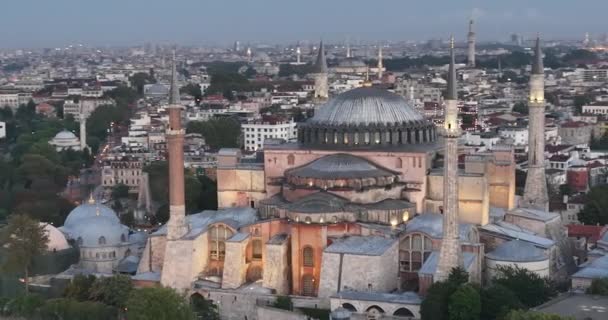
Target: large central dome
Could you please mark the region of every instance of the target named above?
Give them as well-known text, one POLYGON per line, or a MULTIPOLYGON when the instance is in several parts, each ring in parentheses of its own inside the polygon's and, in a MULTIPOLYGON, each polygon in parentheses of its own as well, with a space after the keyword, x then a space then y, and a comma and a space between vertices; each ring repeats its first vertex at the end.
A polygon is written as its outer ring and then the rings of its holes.
POLYGON ((310 122, 334 125, 390 125, 412 123, 424 122, 424 117, 419 113, 408 105, 406 101, 399 95, 384 90, 367 87, 361 87, 341 94, 332 99, 320 107, 310 122))
POLYGON ((341 94, 331 99, 325 104, 320 106, 313 117, 299 126, 299 142, 305 145, 334 147, 365 148, 386 147, 416 144, 424 144, 434 142, 436 137, 436 130, 434 125, 415 110, 400 96, 385 90, 367 87, 361 87, 341 94))

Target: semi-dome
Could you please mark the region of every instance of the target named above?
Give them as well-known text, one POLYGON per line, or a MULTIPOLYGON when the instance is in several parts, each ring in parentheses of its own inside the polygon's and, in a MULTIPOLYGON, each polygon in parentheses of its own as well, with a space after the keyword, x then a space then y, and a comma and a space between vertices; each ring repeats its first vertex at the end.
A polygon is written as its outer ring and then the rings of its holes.
POLYGON ((67 249, 70 247, 66 239, 64 234, 52 225, 44 223, 39 223, 44 226, 44 230, 48 237, 47 248, 48 251, 58 251, 67 249))
POLYGON ((500 245, 494 250, 486 254, 486 258, 499 261, 518 262, 532 262, 543 261, 548 259, 542 250, 530 243, 516 239, 504 243, 500 245))
POLYGON ((71 235, 77 242, 80 247, 95 247, 116 246, 126 242, 128 242, 128 228, 111 218, 106 216, 95 216, 95 217, 84 220, 85 223, 71 229, 71 235))
POLYGON ((428 143, 435 141, 436 131, 433 123, 425 119, 423 115, 410 106, 401 96, 382 89, 367 87, 361 87, 343 93, 331 99, 326 103, 320 106, 311 119, 299 126, 299 139, 301 143, 309 145, 321 145, 357 147, 393 146, 428 143))
POLYGON ((119 219, 115 212, 110 208, 104 205, 97 203, 93 200, 89 200, 87 203, 79 205, 70 212, 67 217, 64 223, 64 227, 70 229, 82 223, 82 221, 92 217, 101 216, 106 217, 117 223, 120 223, 119 219))
POLYGON ((303 166, 291 170, 286 174, 289 176, 295 176, 303 178, 328 179, 372 178, 385 177, 390 177, 398 175, 398 173, 378 166, 363 158, 344 153, 334 154, 322 157, 303 166))

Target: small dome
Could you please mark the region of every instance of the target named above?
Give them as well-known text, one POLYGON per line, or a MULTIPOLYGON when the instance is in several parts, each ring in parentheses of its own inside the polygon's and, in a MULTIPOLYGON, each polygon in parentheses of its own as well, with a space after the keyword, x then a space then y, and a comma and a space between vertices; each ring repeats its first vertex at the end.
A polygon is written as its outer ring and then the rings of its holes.
POLYGON ((516 239, 504 243, 500 245, 494 250, 486 254, 486 258, 499 261, 520 262, 532 262, 543 261, 548 259, 542 250, 533 245, 533 244, 516 239))
POLYGON ((110 208, 104 205, 95 203, 95 202, 90 200, 89 203, 87 203, 80 205, 71 211, 67 217, 64 223, 64 227, 67 228, 72 229, 80 224, 83 220, 94 217, 99 216, 106 217, 117 223, 120 223, 119 219, 114 211, 110 208))
POLYGON ((66 239, 64 234, 52 225, 44 223, 39 224, 44 225, 44 229, 47 234, 48 238, 47 249, 49 251, 58 251, 67 249, 70 247, 66 239))
POLYGON ((128 228, 110 217, 102 216, 96 216, 88 219, 85 219, 81 225, 70 229, 71 235, 77 242, 80 247, 95 247, 116 246, 126 242, 128 238, 128 228))
POLYGON ((385 90, 367 87, 361 87, 343 93, 335 97, 320 107, 313 117, 308 122, 312 124, 341 125, 360 125, 364 126, 375 125, 421 124, 426 123, 424 117, 409 105, 403 97, 385 90))
POLYGON ((55 135, 54 139, 57 140, 69 140, 78 139, 75 134, 67 130, 63 130, 61 131, 55 135))
POLYGON ((339 68, 340 67, 349 68, 359 68, 363 67, 363 68, 367 66, 362 60, 355 58, 346 58, 338 63, 339 68))

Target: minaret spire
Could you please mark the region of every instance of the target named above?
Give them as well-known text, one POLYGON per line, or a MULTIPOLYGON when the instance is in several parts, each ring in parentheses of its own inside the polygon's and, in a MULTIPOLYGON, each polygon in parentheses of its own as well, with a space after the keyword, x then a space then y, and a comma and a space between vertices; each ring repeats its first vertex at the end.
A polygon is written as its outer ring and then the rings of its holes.
POLYGON ((475 67, 476 63, 475 60, 476 50, 475 45, 476 47, 476 35, 474 31, 474 20, 470 18, 469 25, 469 30, 467 38, 468 46, 468 55, 467 66, 470 67, 475 67))
POLYGON ((545 137, 545 111, 544 88, 544 70, 542 56, 540 36, 536 40, 535 52, 529 84, 530 91, 528 104, 529 108, 528 159, 528 168, 522 206, 540 210, 548 210, 548 195, 544 161, 545 137))
POLYGON ((320 43, 316 61, 315 66, 315 98, 319 100, 324 100, 328 98, 328 93, 329 89, 328 84, 328 70, 323 41, 321 39, 320 43))
POLYGON ((461 130, 458 124, 457 87, 457 80, 455 66, 454 41, 452 36, 451 41, 451 56, 448 74, 448 88, 445 100, 444 125, 441 131, 445 141, 444 161, 443 194, 443 235, 436 272, 433 279, 435 281, 443 281, 447 279, 452 269, 463 266, 461 251, 459 232, 459 221, 458 184, 458 140, 461 134, 461 130))
POLYGON ((350 58, 352 57, 350 43, 349 39, 347 39, 346 46, 346 58, 350 58))
POLYGON ((378 49, 378 61, 377 66, 378 72, 377 70, 378 76, 378 78, 381 80, 383 76, 383 59, 382 46, 383 45, 379 44, 378 49))
POLYGON ((180 97, 178 82, 178 76, 176 64, 176 56, 175 51, 174 49, 172 56, 172 68, 171 75, 170 94, 169 101, 170 105, 179 105, 181 100, 180 97))

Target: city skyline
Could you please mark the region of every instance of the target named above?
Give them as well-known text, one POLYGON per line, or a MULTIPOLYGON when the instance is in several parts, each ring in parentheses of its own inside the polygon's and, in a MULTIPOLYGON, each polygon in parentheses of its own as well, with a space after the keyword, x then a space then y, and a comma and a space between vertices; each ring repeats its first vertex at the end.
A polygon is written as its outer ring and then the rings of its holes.
POLYGON ((608 2, 597 0, 586 1, 583 10, 571 1, 561 0, 554 1, 544 0, 531 2, 523 0, 491 3, 475 0, 455 1, 437 0, 421 2, 401 2, 385 0, 371 4, 360 0, 324 2, 313 0, 295 9, 292 3, 275 0, 252 2, 239 0, 213 1, 180 0, 175 2, 132 0, 127 3, 111 0, 93 4, 72 0, 56 2, 42 2, 38 0, 25 0, 3 4, 7 12, 19 13, 5 16, 0 21, 0 48, 28 48, 51 47, 79 43, 94 46, 143 44, 144 42, 193 45, 226 45, 238 40, 242 42, 255 41, 276 43, 323 39, 330 41, 342 41, 349 37, 352 41, 389 40, 411 40, 418 41, 433 38, 445 38, 453 32, 457 41, 465 41, 469 18, 474 18, 476 22, 477 36, 480 41, 507 40, 510 34, 516 33, 528 38, 539 32, 547 39, 582 39, 587 31, 595 37, 604 34, 601 14, 608 9, 608 2))

